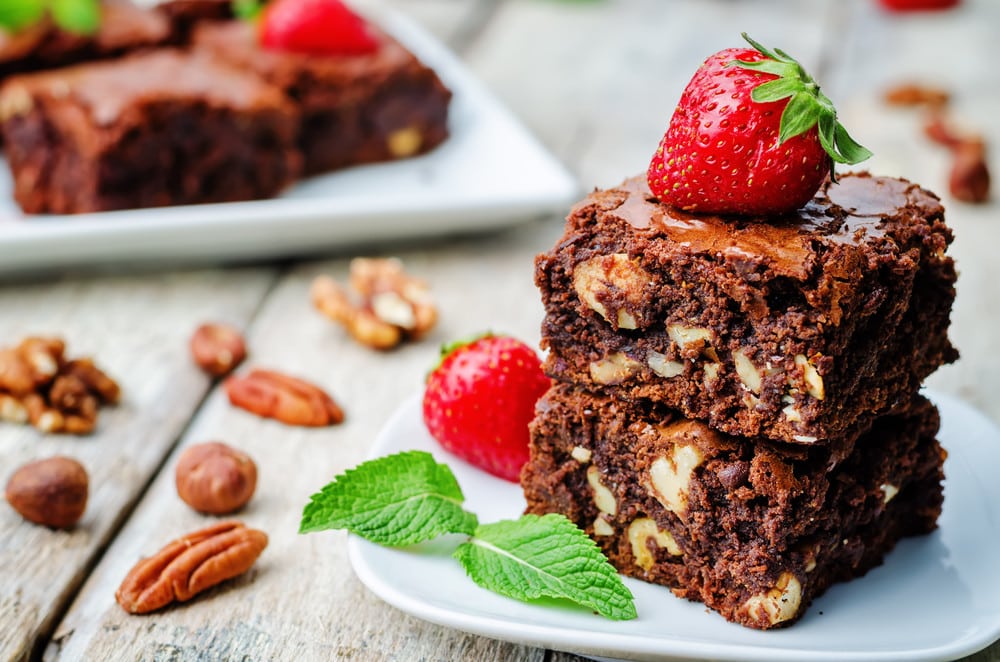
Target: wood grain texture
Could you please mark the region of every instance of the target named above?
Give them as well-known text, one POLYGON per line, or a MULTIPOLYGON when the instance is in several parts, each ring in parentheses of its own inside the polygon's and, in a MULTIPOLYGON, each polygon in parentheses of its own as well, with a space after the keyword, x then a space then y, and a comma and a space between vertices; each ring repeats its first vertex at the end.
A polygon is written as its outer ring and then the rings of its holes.
POLYGON ((103 548, 107 545, 181 433, 209 387, 209 382, 188 359, 187 338, 198 322, 208 319, 226 320, 239 327, 246 326, 275 275, 270 268, 97 278, 34 283, 0 290, 0 338, 5 346, 33 333, 59 335, 67 341, 69 356, 90 356, 123 386, 122 404, 101 410, 97 432, 89 436, 42 435, 30 427, 0 423, 0 480, 4 483, 16 468, 29 461, 58 454, 73 456, 87 468, 90 478, 90 496, 84 519, 71 531, 59 532, 26 523, 5 504, 0 513, 0 660, 26 658, 50 630, 103 548))
POLYGON ((491 242, 456 242, 433 252, 401 252, 410 272, 428 280, 439 300, 442 323, 425 341, 384 354, 356 345, 343 331, 310 308, 308 289, 312 278, 321 272, 346 281, 346 261, 301 265, 288 274, 270 296, 249 330, 247 366, 276 367, 322 386, 342 405, 347 419, 342 425, 320 429, 293 428, 232 408, 219 388, 212 394, 142 502, 89 579, 57 633, 48 657, 67 659, 237 659, 301 660, 306 659, 542 659, 543 652, 461 634, 420 622, 387 607, 361 586, 350 569, 343 532, 297 535, 299 516, 309 496, 337 474, 363 460, 380 426, 405 397, 418 390, 443 340, 489 328, 503 329, 536 342, 541 311, 535 297, 523 300, 531 288, 530 269, 510 269, 534 249, 535 232, 524 229, 495 236, 491 242), (270 535, 270 545, 250 573, 185 604, 145 617, 128 616, 114 601, 113 593, 133 563, 169 541, 212 520, 191 511, 176 495, 173 474, 177 453, 188 444, 217 439, 243 449, 259 466, 258 492, 240 518, 270 535), (472 268, 479 283, 504 283, 477 296, 452 284, 468 279, 472 268))
MULTIPOLYGON (((419 388, 440 342, 487 329, 509 332, 537 343, 542 310, 532 279, 532 256, 550 246, 561 231, 561 219, 554 218, 480 238, 383 247, 380 252, 401 256, 411 271, 429 281, 441 307, 441 324, 427 340, 389 353, 373 353, 356 345, 309 306, 307 291, 311 277, 322 272, 344 280, 347 258, 297 265, 287 272, 253 318, 249 334, 250 365, 277 368, 312 380, 328 389, 342 403, 348 419, 342 426, 319 430, 293 429, 231 408, 219 390, 213 391, 117 536, 118 521, 102 525, 102 541, 112 540, 59 626, 45 656, 53 660, 257 660, 580 660, 576 656, 497 642, 418 621, 380 602, 357 581, 349 566, 343 533, 296 535, 299 514, 309 495, 338 473, 362 460, 382 423, 404 398, 419 388), (258 493, 240 517, 270 534, 271 544, 252 571, 184 605, 145 617, 128 616, 114 603, 113 592, 133 563, 177 536, 212 520, 189 510, 175 495, 172 472, 179 448, 215 438, 247 451, 261 467, 258 493)), ((822 77, 853 134, 878 154, 869 167, 881 173, 902 174, 942 193, 945 156, 920 138, 916 114, 883 107, 878 97, 883 86, 905 76, 945 83, 956 91, 955 112, 989 133, 994 164, 998 157, 1000 96, 985 57, 1000 6, 992 0, 967 0, 960 11, 939 15, 889 18, 866 0, 827 0, 805 3, 788 0, 596 0, 585 2, 545 0, 395 0, 389 4, 413 16, 462 53, 469 65, 588 186, 613 184, 644 169, 690 72, 712 51, 736 44, 741 30, 794 53, 822 77)), ((71 351, 95 354, 138 395, 120 412, 105 412, 101 430, 110 440, 93 457, 118 457, 120 444, 131 453, 162 457, 170 442, 147 442, 160 450, 143 451, 137 441, 155 420, 163 437, 176 438, 206 385, 188 373, 175 343, 210 302, 214 288, 243 291, 242 311, 249 316, 268 279, 254 270, 95 280, 82 285, 48 284, 0 291, 0 329, 19 335, 32 327, 75 330, 71 351), (122 307, 109 317, 101 292, 122 307), (183 388, 162 401, 167 384, 183 388), (144 418, 129 428, 129 416, 144 418)), ((992 290, 1000 275, 992 248, 1000 234, 995 205, 964 206, 944 197, 957 237, 953 250, 962 270, 952 336, 966 358, 932 377, 935 388, 955 392, 1000 421, 1000 357, 992 347, 1000 306, 992 290)), ((109 467, 108 482, 128 485, 117 503, 130 504, 158 461, 152 457, 109 467)), ((53 619, 52 606, 69 598, 87 570, 85 560, 48 603, 19 608, 18 615, 35 608, 34 623, 53 619)), ((76 554, 74 536, 33 542, 42 555, 76 554)), ((0 451, 36 444, 30 433, 1 428, 0 451)), ((1000 644, 967 660, 1000 662, 1000 644)), ((50 563, 22 561, 23 572, 40 573, 50 563)), ((93 541, 87 543, 83 559, 96 559, 93 541)), ((8 608, 0 602, 0 628, 6 627, 8 608)), ((77 441, 51 440, 75 451, 77 441)), ((1 643, 15 630, 0 629, 1 643)))

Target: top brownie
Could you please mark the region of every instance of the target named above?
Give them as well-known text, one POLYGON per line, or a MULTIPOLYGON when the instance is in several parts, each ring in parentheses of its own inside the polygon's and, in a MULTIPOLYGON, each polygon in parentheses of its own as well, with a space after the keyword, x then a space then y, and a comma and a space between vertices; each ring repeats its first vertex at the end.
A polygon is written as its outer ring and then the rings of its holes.
POLYGON ((778 441, 821 444, 857 430, 909 399, 934 369, 958 357, 947 336, 956 275, 953 260, 944 253, 952 238, 938 197, 908 181, 860 174, 840 176, 838 183, 827 182, 807 206, 783 218, 741 219, 691 215, 662 204, 652 196, 643 178, 630 179, 617 188, 592 193, 570 212, 564 234, 552 250, 537 257, 535 276, 546 308, 541 344, 550 351, 544 367, 552 378, 590 388, 601 387, 624 397, 642 397, 661 402, 726 433, 742 436, 767 436, 778 441))

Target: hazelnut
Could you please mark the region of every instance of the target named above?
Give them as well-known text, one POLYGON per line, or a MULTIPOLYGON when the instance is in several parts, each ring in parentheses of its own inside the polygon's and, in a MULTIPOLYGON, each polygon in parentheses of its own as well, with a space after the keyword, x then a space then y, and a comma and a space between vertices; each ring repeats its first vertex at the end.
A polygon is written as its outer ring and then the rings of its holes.
POLYGON ((257 478, 257 468, 252 459, 244 453, 220 442, 209 442, 191 446, 182 453, 177 464, 175 476, 178 494, 183 501, 199 512, 214 514, 224 514, 233 512, 244 506, 251 498, 255 490, 257 478))
POLYGON ((70 528, 78 522, 84 513, 88 497, 88 475, 83 466, 74 459, 62 456, 58 456, 26 464, 17 470, 8 481, 6 488, 6 498, 12 507, 27 520, 53 528, 70 528))
POLYGON ((200 325, 190 339, 190 349, 196 363, 204 372, 214 377, 220 377, 227 374, 239 364, 246 356, 245 342, 240 332, 236 329, 228 325, 213 323, 200 325))

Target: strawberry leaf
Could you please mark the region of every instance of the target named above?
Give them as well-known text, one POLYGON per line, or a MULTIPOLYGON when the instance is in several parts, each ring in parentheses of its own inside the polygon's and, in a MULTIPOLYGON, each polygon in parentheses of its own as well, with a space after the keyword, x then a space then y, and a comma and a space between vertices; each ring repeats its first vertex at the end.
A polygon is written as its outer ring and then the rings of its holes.
POLYGON ((755 102, 762 103, 777 101, 794 95, 800 90, 800 86, 793 80, 785 78, 779 78, 757 86, 752 90, 751 97, 755 102))
POLYGON ((5 31, 13 33, 28 27, 41 20, 45 12, 45 3, 41 0, 16 0, 0 2, 0 27, 5 31))
POLYGON ((524 601, 550 598, 570 600, 613 620, 628 620, 637 617, 633 597, 595 542, 563 515, 549 514, 544 516, 526 515, 517 520, 507 520, 479 526, 473 538, 459 547, 454 554, 474 581, 482 587, 505 596, 524 601))
POLYGON ((779 144, 816 127, 821 145, 833 161, 846 164, 857 164, 872 156, 871 151, 856 142, 836 119, 836 111, 830 99, 824 95, 814 80, 796 60, 780 49, 768 49, 751 38, 746 33, 742 33, 743 38, 767 59, 754 62, 734 60, 727 65, 775 75, 779 78, 759 84, 751 93, 751 98, 757 103, 768 103, 791 97, 781 116, 779 131, 779 144))
POLYGON ((473 534, 478 522, 476 516, 460 507, 464 497, 452 472, 446 465, 436 463, 431 454, 421 451, 408 451, 366 462, 340 475, 314 495, 304 509, 300 526, 300 534, 331 529, 346 529, 375 543, 390 546, 410 545, 448 533, 473 534))
POLYGON ((233 0, 232 5, 233 12, 235 16, 242 20, 251 21, 257 19, 263 10, 260 0, 233 0))
POLYGON ((50 9, 53 20, 59 27, 68 32, 86 35, 95 33, 100 26, 101 12, 98 0, 51 0, 50 9))

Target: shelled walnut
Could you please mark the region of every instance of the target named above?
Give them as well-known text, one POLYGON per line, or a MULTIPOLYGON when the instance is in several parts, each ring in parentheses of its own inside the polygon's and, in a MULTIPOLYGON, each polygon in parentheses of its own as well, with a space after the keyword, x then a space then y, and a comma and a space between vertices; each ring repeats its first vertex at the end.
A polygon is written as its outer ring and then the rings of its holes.
POLYGON ((314 306, 323 314, 342 325, 358 342, 375 349, 385 350, 395 347, 405 340, 417 340, 431 330, 436 323, 438 314, 426 283, 407 274, 398 259, 357 258, 351 261, 349 278, 351 287, 361 298, 356 303, 344 288, 327 276, 317 277, 312 284, 311 295, 314 306))
POLYGON ((96 426, 100 405, 117 403, 121 393, 118 384, 97 367, 90 358, 68 359, 65 354, 65 342, 57 338, 28 337, 14 348, 0 349, 0 420, 19 423, 29 423, 42 432, 53 433, 89 434, 96 426))

